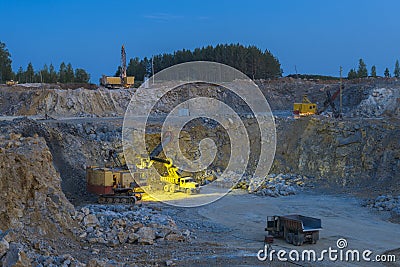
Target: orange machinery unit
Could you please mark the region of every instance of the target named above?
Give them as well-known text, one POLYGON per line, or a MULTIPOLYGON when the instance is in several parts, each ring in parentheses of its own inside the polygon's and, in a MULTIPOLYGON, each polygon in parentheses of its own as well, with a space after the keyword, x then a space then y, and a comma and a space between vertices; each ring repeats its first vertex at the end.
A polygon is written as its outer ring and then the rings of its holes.
POLYGON ((135 181, 135 179, 139 179, 142 174, 138 172, 133 175, 127 170, 122 168, 104 168, 96 166, 90 166, 86 168, 87 190, 93 193, 99 195, 99 202, 121 203, 134 202, 141 199, 141 196, 143 192, 139 192, 139 187, 135 181), (131 200, 133 196, 135 199, 131 200))

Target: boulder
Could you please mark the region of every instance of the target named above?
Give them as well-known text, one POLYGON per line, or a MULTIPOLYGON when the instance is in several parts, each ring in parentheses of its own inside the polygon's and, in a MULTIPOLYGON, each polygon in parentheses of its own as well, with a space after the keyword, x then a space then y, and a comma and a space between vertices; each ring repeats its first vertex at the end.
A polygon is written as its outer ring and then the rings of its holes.
POLYGON ((128 233, 121 231, 123 232, 119 232, 118 235, 118 239, 121 244, 123 244, 127 242, 128 240, 128 233))
POLYGON ((136 242, 137 240, 138 242, 139 236, 139 235, 135 233, 130 233, 128 236, 128 243, 132 243, 131 244, 136 242))
POLYGON ((4 238, 0 240, 0 258, 1 258, 5 255, 9 248, 9 244, 4 238))
POLYGON ((139 236, 138 243, 140 244, 151 245, 154 243, 154 239, 156 238, 155 234, 155 230, 149 227, 143 227, 139 229, 136 234, 139 236))
POLYGON ((98 226, 100 225, 99 221, 95 215, 94 214, 90 214, 86 216, 85 216, 83 220, 83 224, 87 227, 94 226, 98 226))
POLYGON ((32 261, 31 260, 22 249, 22 245, 15 243, 11 243, 9 247, 9 250, 5 256, 3 257, 1 262, 3 267, 16 267, 31 266, 32 261))
POLYGON ((87 267, 103 267, 107 266, 107 262, 103 260, 97 259, 92 259, 88 262, 87 267))
POLYGON ((185 237, 180 233, 171 233, 165 237, 166 240, 171 241, 175 241, 180 242, 185 241, 185 237))

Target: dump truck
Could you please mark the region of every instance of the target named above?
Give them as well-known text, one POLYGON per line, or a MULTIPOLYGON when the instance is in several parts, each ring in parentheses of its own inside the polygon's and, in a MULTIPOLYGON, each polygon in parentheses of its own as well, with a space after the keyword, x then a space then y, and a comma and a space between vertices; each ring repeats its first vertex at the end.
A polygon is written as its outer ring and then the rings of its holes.
POLYGON ((270 236, 284 238, 287 243, 295 245, 300 247, 303 243, 307 243, 315 244, 319 239, 319 232, 322 228, 321 223, 321 219, 295 214, 296 215, 274 216, 268 216, 265 231, 267 231, 270 236))
POLYGON ((190 195, 192 194, 196 194, 200 193, 200 189, 198 183, 194 181, 192 177, 184 177, 174 178, 167 176, 166 177, 162 177, 159 179, 163 182, 167 183, 164 187, 164 191, 173 193, 178 192, 183 192, 190 195))
POLYGON ((308 98, 307 95, 304 95, 301 103, 294 103, 293 108, 293 113, 295 117, 307 116, 316 114, 317 112, 317 105, 316 103, 312 103, 308 98))

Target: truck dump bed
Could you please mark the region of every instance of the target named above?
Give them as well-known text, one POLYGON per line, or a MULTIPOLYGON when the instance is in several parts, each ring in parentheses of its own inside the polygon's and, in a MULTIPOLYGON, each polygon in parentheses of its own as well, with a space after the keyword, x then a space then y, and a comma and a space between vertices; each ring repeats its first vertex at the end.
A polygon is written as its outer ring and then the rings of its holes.
POLYGON ((290 224, 292 222, 301 223, 301 225, 303 232, 315 231, 323 229, 322 228, 321 223, 321 219, 319 219, 311 217, 299 215, 287 215, 285 216, 281 216, 281 218, 290 224))

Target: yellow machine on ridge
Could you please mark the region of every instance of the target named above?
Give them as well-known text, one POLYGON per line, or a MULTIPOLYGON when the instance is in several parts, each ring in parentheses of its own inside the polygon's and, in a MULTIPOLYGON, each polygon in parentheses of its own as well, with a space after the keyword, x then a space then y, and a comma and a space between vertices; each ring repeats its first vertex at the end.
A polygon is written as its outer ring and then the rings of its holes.
POLYGON ((295 117, 306 116, 317 114, 317 105, 316 103, 312 103, 308 98, 307 95, 304 95, 301 103, 294 103, 293 108, 293 113, 295 117))
POLYGON ((134 85, 134 77, 132 76, 128 77, 126 71, 126 54, 125 50, 124 45, 122 45, 121 52, 121 57, 120 76, 118 77, 112 77, 104 75, 102 76, 100 80, 100 84, 108 88, 118 88, 122 87, 125 88, 129 88, 134 85))
POLYGON ((6 85, 8 86, 12 86, 18 84, 18 81, 10 80, 8 81, 6 81, 6 85))
POLYGON ((332 116, 335 118, 341 118, 342 116, 341 111, 337 109, 335 104, 334 102, 336 98, 337 98, 339 94, 341 89, 340 88, 332 95, 331 93, 328 89, 326 92, 326 98, 319 110, 317 108, 317 104, 312 102, 308 99, 307 95, 303 95, 302 103, 294 103, 293 108, 293 113, 295 118, 300 118, 298 117, 323 114, 329 107, 331 108, 332 116))

